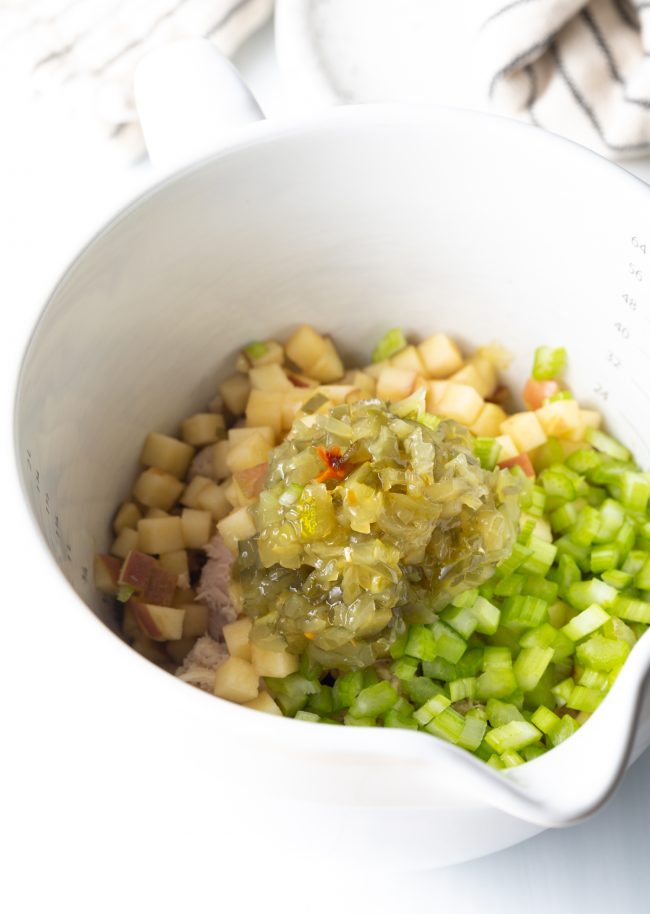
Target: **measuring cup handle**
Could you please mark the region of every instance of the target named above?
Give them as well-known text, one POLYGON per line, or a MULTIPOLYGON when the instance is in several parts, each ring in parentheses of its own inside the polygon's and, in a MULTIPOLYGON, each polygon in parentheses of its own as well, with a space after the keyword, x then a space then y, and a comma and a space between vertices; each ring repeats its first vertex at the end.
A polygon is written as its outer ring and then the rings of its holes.
POLYGON ((233 65, 206 39, 186 39, 173 42, 149 52, 137 67, 134 79, 135 101, 149 156, 154 166, 166 170, 185 165, 225 145, 245 124, 261 120, 264 116, 256 100, 233 65))

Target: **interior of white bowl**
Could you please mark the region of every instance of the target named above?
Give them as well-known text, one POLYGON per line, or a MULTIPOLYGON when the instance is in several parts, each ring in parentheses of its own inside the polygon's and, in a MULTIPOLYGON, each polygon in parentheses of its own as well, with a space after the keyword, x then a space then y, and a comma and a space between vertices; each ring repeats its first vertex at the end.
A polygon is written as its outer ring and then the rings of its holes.
POLYGON ((515 355, 507 378, 519 389, 538 344, 565 345, 570 353, 569 383, 582 402, 605 412, 609 429, 631 447, 641 464, 650 467, 650 276, 646 278, 650 229, 648 190, 640 182, 593 155, 533 129, 454 111, 430 112, 372 108, 342 111, 299 128, 258 127, 244 142, 168 180, 127 209, 88 245, 55 289, 28 346, 18 390, 16 424, 19 463, 31 509, 60 568, 82 599, 109 625, 113 625, 111 602, 96 593, 92 579, 92 555, 109 547, 111 516, 132 485, 142 438, 148 430, 175 433, 179 419, 203 407, 232 368, 237 350, 250 339, 285 336, 295 324, 306 321, 331 334, 347 359, 364 363, 374 342, 387 328, 400 325, 409 336, 447 330, 467 347, 497 339, 515 355))

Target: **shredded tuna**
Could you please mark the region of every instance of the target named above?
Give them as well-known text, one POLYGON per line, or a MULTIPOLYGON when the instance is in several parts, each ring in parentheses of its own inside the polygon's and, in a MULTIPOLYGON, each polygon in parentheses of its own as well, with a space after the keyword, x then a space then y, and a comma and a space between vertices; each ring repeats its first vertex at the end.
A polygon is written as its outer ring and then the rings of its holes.
POLYGON ((208 445, 198 451, 193 459, 188 472, 188 479, 191 479, 198 475, 204 476, 208 478, 214 478, 213 445, 208 445))
POLYGON ((236 619, 237 611, 233 605, 230 594, 231 567, 234 557, 217 532, 205 548, 208 559, 202 570, 198 588, 197 599, 209 608, 210 614, 208 625, 208 630, 211 636, 218 640, 222 638, 223 625, 236 619))
POLYGON ((225 644, 215 640, 207 634, 197 640, 194 646, 186 656, 182 665, 175 674, 184 681, 212 693, 214 686, 215 673, 218 668, 228 657, 228 652, 225 644))

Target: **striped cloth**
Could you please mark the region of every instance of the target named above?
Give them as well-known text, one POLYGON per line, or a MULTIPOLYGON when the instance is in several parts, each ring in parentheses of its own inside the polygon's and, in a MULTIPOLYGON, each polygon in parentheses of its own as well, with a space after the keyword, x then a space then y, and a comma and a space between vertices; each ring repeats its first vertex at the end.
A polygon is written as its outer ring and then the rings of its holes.
POLYGON ((571 138, 611 158, 630 158, 650 153, 650 3, 639 0, 483 0, 485 12, 480 32, 481 57, 491 104, 499 112, 516 116, 571 138))
POLYGON ((120 141, 114 144, 129 159, 137 159, 144 151, 133 102, 132 79, 136 64, 149 49, 178 38, 206 37, 227 55, 234 53, 242 42, 269 17, 274 0, 0 0, 0 82, 6 91, 27 87, 28 96, 42 100, 48 107, 60 106, 65 113, 88 126, 92 124, 108 137, 120 141))

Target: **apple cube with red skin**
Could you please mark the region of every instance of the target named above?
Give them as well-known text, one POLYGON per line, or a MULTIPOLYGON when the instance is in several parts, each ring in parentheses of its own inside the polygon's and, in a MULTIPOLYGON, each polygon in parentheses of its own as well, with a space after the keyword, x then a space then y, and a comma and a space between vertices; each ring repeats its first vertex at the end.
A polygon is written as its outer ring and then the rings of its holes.
POLYGON ((498 464, 499 468, 504 469, 519 466, 524 472, 526 476, 534 478, 536 474, 529 456, 529 455, 525 453, 499 462, 498 464))
POLYGON ((96 554, 94 561, 94 582, 97 589, 101 592, 110 595, 115 595, 118 590, 118 580, 122 563, 119 558, 106 554, 96 554))
POLYGON ((119 573, 118 584, 128 586, 139 592, 144 592, 148 585, 154 568, 156 568, 156 561, 150 556, 136 550, 130 550, 123 562, 119 573))
POLYGON ((246 498, 256 498, 264 487, 264 483, 268 472, 268 463, 264 462, 255 466, 235 472, 234 477, 246 498))
POLYGON ((177 584, 177 576, 155 564, 142 597, 144 602, 154 604, 161 606, 170 606, 172 603, 177 584))
POLYGON ((131 599, 127 604, 132 611, 135 619, 143 633, 155 641, 179 640, 182 636, 185 611, 182 609, 146 603, 131 599))

